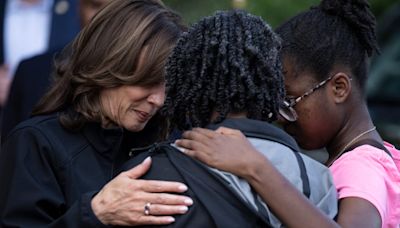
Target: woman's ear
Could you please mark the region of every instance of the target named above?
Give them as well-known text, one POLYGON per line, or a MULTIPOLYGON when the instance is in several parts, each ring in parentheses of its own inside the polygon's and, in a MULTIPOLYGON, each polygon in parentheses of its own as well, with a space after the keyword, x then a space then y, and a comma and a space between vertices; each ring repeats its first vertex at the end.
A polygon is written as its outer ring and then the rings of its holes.
POLYGON ((333 98, 336 103, 342 103, 347 100, 352 89, 351 81, 352 79, 349 75, 343 72, 337 72, 332 78, 330 85, 331 85, 333 98))

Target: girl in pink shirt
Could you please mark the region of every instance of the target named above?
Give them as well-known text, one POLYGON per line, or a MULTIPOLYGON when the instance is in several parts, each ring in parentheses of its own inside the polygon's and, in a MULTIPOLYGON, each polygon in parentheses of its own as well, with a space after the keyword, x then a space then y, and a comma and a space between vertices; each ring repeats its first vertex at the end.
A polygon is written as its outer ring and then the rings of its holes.
POLYGON ((376 208, 382 221, 382 227, 395 228, 399 228, 400 214, 400 174, 398 170, 400 163, 400 152, 394 148, 395 147, 387 142, 383 143, 392 156, 390 156, 384 151, 375 147, 368 145, 359 146, 339 157, 330 167, 338 193, 339 200, 351 197, 355 197, 366 200, 376 208))

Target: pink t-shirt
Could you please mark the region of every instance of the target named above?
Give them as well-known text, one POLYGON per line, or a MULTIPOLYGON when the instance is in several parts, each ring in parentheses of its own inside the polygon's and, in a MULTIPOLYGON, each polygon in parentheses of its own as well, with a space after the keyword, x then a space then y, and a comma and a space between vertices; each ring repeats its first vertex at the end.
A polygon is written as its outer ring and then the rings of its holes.
POLYGON ((362 145, 344 154, 332 164, 330 168, 338 193, 338 199, 349 197, 358 197, 367 200, 375 206, 379 212, 382 219, 382 227, 387 228, 400 228, 400 151, 390 144, 385 142, 385 147, 392 153, 393 159, 384 151, 369 145, 362 145))

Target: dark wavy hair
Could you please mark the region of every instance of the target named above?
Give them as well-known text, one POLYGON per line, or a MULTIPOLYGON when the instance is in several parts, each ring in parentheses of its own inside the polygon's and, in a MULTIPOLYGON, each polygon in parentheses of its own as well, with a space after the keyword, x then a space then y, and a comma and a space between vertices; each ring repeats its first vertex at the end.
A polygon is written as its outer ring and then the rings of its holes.
POLYGON ((220 11, 211 16, 202 19, 181 36, 168 61, 166 67, 167 95, 165 105, 162 110, 170 121, 171 129, 185 130, 194 127, 203 127, 213 121, 219 122, 226 118, 228 113, 247 113, 248 118, 267 121, 273 121, 277 116, 278 108, 284 96, 284 87, 281 69, 281 62, 279 58, 280 40, 266 23, 260 18, 243 11, 233 10, 235 11, 220 11), (213 113, 217 113, 217 117, 212 119, 213 113))
POLYGON ((368 2, 364 0, 322 0, 320 4, 292 18, 276 29, 276 32, 282 37, 282 53, 285 58, 288 57, 298 73, 305 71, 309 71, 315 74, 318 81, 326 79, 335 66, 340 66, 349 67, 360 90, 364 95, 368 69, 368 59, 375 51, 379 52, 376 37, 375 29, 376 21, 374 15, 371 13, 368 2))
MULTIPOLYGON (((178 15, 164 6, 162 2, 157 0, 113 0, 99 12, 79 34, 70 47, 66 49, 56 64, 56 79, 50 90, 41 100, 34 110, 32 115, 39 115, 60 112, 60 122, 66 128, 72 130, 78 130, 87 122, 102 122, 105 117, 102 111, 100 99, 100 91, 107 88, 113 88, 124 85, 132 85, 150 87, 164 83, 165 79, 164 68, 167 59, 181 33, 185 29, 178 15), (139 57, 144 64, 138 65, 139 57)), ((163 120, 157 117, 153 120, 163 120)))

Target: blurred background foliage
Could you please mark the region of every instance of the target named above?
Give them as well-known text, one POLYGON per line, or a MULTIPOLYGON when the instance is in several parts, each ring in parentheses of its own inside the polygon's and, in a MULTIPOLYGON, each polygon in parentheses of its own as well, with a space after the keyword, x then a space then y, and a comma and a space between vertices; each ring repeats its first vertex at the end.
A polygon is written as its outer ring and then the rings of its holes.
MULTIPOLYGON (((204 16, 210 15, 217 10, 225 10, 235 8, 242 8, 253 14, 260 16, 265 20, 273 27, 275 27, 289 18, 313 5, 316 5, 321 1, 317 0, 164 0, 166 5, 180 13, 189 24, 194 22, 204 16)), ((370 4, 373 11, 378 18, 382 14, 391 6, 399 0, 370 0, 370 4)))

